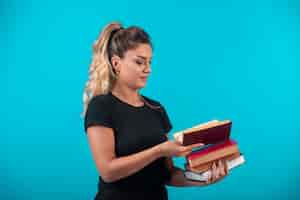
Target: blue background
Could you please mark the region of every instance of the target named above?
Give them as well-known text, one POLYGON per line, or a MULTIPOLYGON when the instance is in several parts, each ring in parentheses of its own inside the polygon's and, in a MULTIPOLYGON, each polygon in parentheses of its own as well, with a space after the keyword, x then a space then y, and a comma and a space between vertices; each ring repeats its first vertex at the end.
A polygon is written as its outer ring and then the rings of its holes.
MULTIPOLYGON (((300 35, 300 0, 231 1, 213 0, 208 2, 196 1, 73 1, 36 1, 1 1, 0 12, 1 75, 0 80, 1 89, 0 148, 0 199, 92 199, 96 192, 98 174, 90 152, 80 113, 82 109, 82 92, 87 76, 92 53, 92 45, 102 27, 113 20, 120 20, 125 26, 134 25, 142 26, 151 36, 154 44, 152 74, 142 93, 160 101, 166 108, 174 127, 170 133, 213 119, 229 119, 233 120, 232 137, 238 141, 247 163, 233 171, 222 182, 206 187, 188 187, 184 188, 168 187, 170 200, 182 199, 297 199, 297 195, 300 162, 299 158, 300 104, 300 35)), ((177 166, 183 167, 184 158, 173 159, 177 166)))

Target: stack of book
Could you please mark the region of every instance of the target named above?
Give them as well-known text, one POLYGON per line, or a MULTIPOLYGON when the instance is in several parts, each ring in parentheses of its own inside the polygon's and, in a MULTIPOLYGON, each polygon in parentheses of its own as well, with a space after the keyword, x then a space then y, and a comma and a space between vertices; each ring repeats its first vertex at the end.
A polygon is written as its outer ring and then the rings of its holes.
POLYGON ((232 121, 228 120, 221 121, 217 120, 212 120, 205 123, 200 124, 196 126, 174 133, 174 139, 179 143, 185 146, 200 143, 205 144, 202 147, 195 149, 189 154, 185 157, 186 161, 184 166, 185 170, 184 175, 189 179, 199 181, 205 181, 209 178, 211 171, 209 170, 213 162, 221 159, 225 159, 227 163, 228 170, 229 170, 244 163, 245 161, 243 154, 240 151, 238 145, 236 141, 230 138, 230 133, 232 125, 232 121))

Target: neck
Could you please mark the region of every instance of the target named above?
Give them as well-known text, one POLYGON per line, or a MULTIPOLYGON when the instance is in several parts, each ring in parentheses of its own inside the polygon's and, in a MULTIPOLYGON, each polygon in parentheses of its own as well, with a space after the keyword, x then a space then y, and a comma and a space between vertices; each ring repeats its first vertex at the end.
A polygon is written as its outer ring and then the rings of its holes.
POLYGON ((112 92, 113 96, 114 95, 128 103, 134 105, 138 106, 142 104, 142 102, 139 94, 139 90, 130 88, 123 85, 117 84, 112 88, 111 92, 112 92))

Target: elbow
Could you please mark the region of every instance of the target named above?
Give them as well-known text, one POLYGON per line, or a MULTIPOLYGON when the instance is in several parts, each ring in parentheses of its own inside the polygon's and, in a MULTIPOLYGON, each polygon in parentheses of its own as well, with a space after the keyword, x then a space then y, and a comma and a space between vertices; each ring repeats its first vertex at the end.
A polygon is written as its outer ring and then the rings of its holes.
POLYGON ((118 180, 118 177, 115 175, 117 175, 113 169, 112 171, 112 168, 108 165, 104 166, 106 167, 99 167, 98 165, 98 171, 101 177, 104 182, 109 183, 114 182, 118 180))
POLYGON ((116 179, 113 175, 112 173, 100 173, 102 180, 107 183, 111 183, 115 181, 116 181, 116 179))

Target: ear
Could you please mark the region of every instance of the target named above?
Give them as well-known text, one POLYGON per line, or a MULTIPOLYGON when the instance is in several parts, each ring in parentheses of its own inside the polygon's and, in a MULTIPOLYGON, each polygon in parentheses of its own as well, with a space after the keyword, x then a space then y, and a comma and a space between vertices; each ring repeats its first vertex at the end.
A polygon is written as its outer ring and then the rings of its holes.
POLYGON ((115 55, 114 54, 111 58, 111 62, 112 66, 113 67, 115 71, 120 71, 121 65, 120 67, 121 63, 121 58, 119 56, 115 55))

